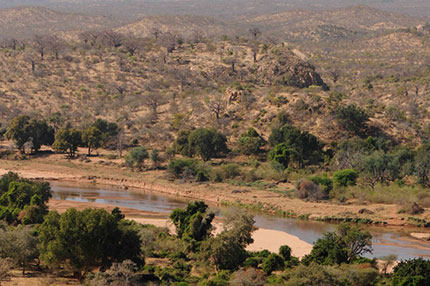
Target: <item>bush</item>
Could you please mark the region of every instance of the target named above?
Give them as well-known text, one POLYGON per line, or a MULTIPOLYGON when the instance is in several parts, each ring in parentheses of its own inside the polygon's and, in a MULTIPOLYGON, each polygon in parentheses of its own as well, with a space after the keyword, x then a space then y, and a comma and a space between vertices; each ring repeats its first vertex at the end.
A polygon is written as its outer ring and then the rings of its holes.
POLYGON ((214 129, 199 128, 191 132, 188 137, 188 146, 190 155, 196 155, 201 156, 202 160, 207 161, 214 157, 218 157, 228 152, 227 144, 226 146, 227 139, 224 135, 218 132, 214 129))
POLYGON ((260 153, 261 152, 260 148, 265 145, 265 141, 264 140, 258 133, 254 128, 249 128, 247 132, 242 134, 239 139, 237 147, 238 151, 242 154, 247 155, 256 155, 260 153))
POLYGON ((180 179, 194 180, 200 182, 206 181, 209 179, 209 175, 210 169, 204 164, 199 164, 196 160, 189 158, 180 159, 176 159, 169 162, 167 169, 168 173, 174 176, 175 178, 180 179))
POLYGON ((137 167, 138 170, 142 170, 144 163, 145 159, 149 158, 149 155, 145 147, 134 147, 136 148, 132 148, 126 156, 125 158, 126 162, 127 165, 131 168, 137 167))
POLYGON ((328 199, 328 193, 324 192, 325 191, 320 188, 320 186, 311 181, 307 180, 301 180, 297 183, 296 190, 296 196, 301 199, 318 200, 328 199))
POLYGON ((228 164, 226 164, 212 170, 211 179, 216 182, 221 182, 225 180, 232 179, 236 177, 240 176, 240 166, 236 164, 232 163, 228 164))
POLYGON ((333 174, 333 178, 335 186, 339 186, 344 187, 356 185, 356 181, 358 177, 358 173, 355 170, 351 169, 346 169, 337 171, 333 174))
POLYGON ((230 281, 230 285, 233 286, 263 286, 265 285, 266 275, 260 270, 250 267, 245 269, 241 269, 234 273, 233 274, 230 281))
POLYGON ((281 246, 279 250, 279 255, 285 260, 283 261, 287 261, 291 259, 291 251, 292 251, 290 247, 288 245, 285 245, 281 246))
POLYGON ((267 274, 270 275, 273 271, 278 270, 283 270, 284 266, 284 259, 280 256, 276 254, 272 253, 264 260, 262 267, 263 271, 267 274))
POLYGON ((317 175, 310 177, 309 180, 318 185, 323 187, 323 192, 329 194, 329 193, 333 188, 333 181, 329 178, 328 178, 326 174, 320 175, 322 176, 317 175))
POLYGON ((411 285, 414 286, 425 286, 430 285, 430 261, 426 260, 422 258, 413 259, 400 262, 394 269, 392 280, 392 285, 395 286, 411 285))
POLYGON ((369 118, 365 111, 359 107, 354 104, 350 104, 352 105, 338 107, 335 112, 335 116, 337 121, 344 129, 357 135, 361 135, 367 128, 367 122, 369 118))
POLYGON ((323 160, 323 144, 313 135, 307 132, 298 129, 290 125, 286 124, 280 128, 273 129, 269 139, 270 145, 276 149, 272 153, 271 158, 273 161, 274 155, 281 156, 286 160, 282 163, 285 167, 291 162, 295 162, 300 169, 308 165, 317 164, 323 160), (280 144, 285 144, 281 146, 280 144))

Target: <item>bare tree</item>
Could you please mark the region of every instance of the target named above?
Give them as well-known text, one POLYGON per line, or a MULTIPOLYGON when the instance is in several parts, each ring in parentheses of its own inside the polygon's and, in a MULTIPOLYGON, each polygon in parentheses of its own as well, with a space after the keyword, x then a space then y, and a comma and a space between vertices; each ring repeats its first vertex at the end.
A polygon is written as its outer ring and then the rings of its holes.
POLYGON ((225 102, 221 93, 215 93, 217 94, 211 96, 207 101, 207 106, 210 111, 214 114, 217 120, 219 120, 226 107, 226 102, 225 102))
POLYGON ((103 40, 106 45, 109 46, 116 48, 123 46, 124 38, 123 34, 121 34, 112 30, 108 30, 103 33, 103 40))
POLYGON ((138 49, 140 45, 139 40, 135 37, 131 35, 130 35, 124 39, 123 44, 124 49, 132 56, 133 56, 138 49))
POLYGON ((36 59, 37 55, 35 55, 32 53, 28 54, 26 54, 24 58, 26 62, 30 63, 31 64, 31 68, 32 72, 35 72, 35 69, 37 61, 36 59))
POLYGON ((49 47, 49 37, 44 35, 36 35, 35 37, 34 35, 33 45, 35 50, 39 53, 41 61, 42 60, 44 60, 44 57, 46 52, 49 47))
POLYGON ((158 108, 163 102, 162 97, 159 92, 150 90, 151 91, 146 91, 143 96, 143 104, 151 109, 152 115, 155 120, 159 119, 158 118, 158 108))
POLYGON ((249 29, 249 31, 252 37, 255 42, 262 33, 261 30, 257 27, 253 27, 249 29))
POLYGON ((172 53, 175 50, 177 42, 177 35, 169 32, 168 33, 164 33, 162 36, 161 41, 162 46, 166 49, 167 53, 168 54, 172 53))
POLYGON ((192 77, 191 76, 191 73, 189 69, 185 68, 181 68, 179 69, 175 69, 172 71, 175 78, 180 81, 181 89, 181 91, 183 91, 186 84, 187 85, 188 83, 188 78, 192 77))
POLYGON ((60 53, 61 53, 64 51, 65 47, 66 46, 64 41, 58 37, 56 36, 52 36, 47 39, 48 41, 48 47, 54 54, 55 55, 55 59, 58 60, 59 58, 60 53))
POLYGON ((257 62, 257 56, 259 49, 259 45, 257 44, 253 44, 251 48, 251 49, 253 56, 253 61, 256 62, 257 62))
POLYGON ((340 70, 338 69, 336 69, 329 72, 329 73, 332 78, 332 79, 335 84, 338 80, 341 74, 340 70))
POLYGON ((93 47, 95 46, 100 35, 100 33, 95 31, 85 31, 79 34, 79 39, 86 45, 93 47))
POLYGON ((151 31, 151 34, 154 36, 155 40, 158 40, 160 35, 162 34, 161 30, 157 28, 153 28, 151 31))

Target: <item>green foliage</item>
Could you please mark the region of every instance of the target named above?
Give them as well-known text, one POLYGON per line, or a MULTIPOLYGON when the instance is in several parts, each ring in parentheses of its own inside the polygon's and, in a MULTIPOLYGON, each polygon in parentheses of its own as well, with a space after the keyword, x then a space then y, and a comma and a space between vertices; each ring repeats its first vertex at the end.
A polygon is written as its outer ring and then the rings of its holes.
POLYGON ((54 132, 53 128, 51 127, 43 120, 32 119, 28 116, 24 115, 20 115, 11 120, 8 126, 7 130, 5 134, 6 138, 14 141, 14 142, 23 154, 25 151, 25 144, 28 143, 30 144, 31 150, 36 152, 40 149, 42 145, 52 145, 53 142, 54 132))
POLYGON ((49 266, 67 264, 72 270, 76 278, 82 281, 86 274, 97 267, 102 267, 107 268, 113 263, 129 259, 138 264, 142 264, 143 260, 140 249, 141 242, 137 232, 129 222, 124 220, 118 220, 118 216, 115 216, 103 210, 88 209, 81 211, 74 209, 70 209, 61 215, 56 212, 49 212, 39 229, 39 241, 40 259, 49 266))
POLYGON ((279 128, 274 128, 269 138, 270 145, 276 149, 272 151, 268 158, 281 162, 284 166, 288 166, 292 162, 296 163, 299 169, 311 164, 317 164, 323 160, 323 144, 313 135, 307 132, 298 129, 290 125, 287 124, 279 128), (280 159, 274 159, 278 157, 280 159))
POLYGON ((29 264, 34 261, 34 259, 38 258, 39 253, 37 248, 37 244, 38 240, 36 235, 35 230, 28 226, 20 227, 16 229, 2 230, 0 228, 0 256, 4 258, 10 258, 14 260, 22 269, 24 275, 29 264))
POLYGON ((33 224, 42 222, 44 216, 47 212, 47 207, 46 203, 51 196, 49 183, 39 182, 33 182, 29 180, 21 179, 14 173, 9 173, 1 177, 0 182, 0 219, 8 222, 9 223, 16 223, 33 224))
POLYGON ((199 128, 193 131, 189 134, 188 140, 188 144, 191 154, 200 156, 204 161, 207 161, 214 157, 218 157, 228 152, 228 149, 226 144, 227 140, 225 136, 214 129, 199 128))
POLYGON ((361 135, 367 128, 367 122, 369 119, 369 117, 364 110, 354 104, 344 106, 340 106, 336 109, 335 113, 335 117, 337 121, 344 129, 357 135, 361 135))
POLYGON ((154 165, 157 165, 159 163, 160 159, 159 150, 157 149, 153 149, 151 153, 150 158, 154 165))
POLYGON ((279 250, 279 255, 285 260, 283 261, 288 261, 290 260, 292 255, 291 254, 292 250, 291 249, 288 245, 284 245, 282 246, 281 246, 279 250))
POLYGON ((418 178, 420 184, 421 184, 426 187, 430 187, 430 144, 429 142, 425 142, 425 143, 421 145, 417 151, 415 159, 415 173, 418 178))
POLYGON ((188 204, 186 209, 176 209, 171 213, 170 217, 176 227, 178 237, 190 242, 195 241, 199 242, 209 237, 212 229, 212 221, 216 215, 213 213, 206 213, 208 206, 204 202, 200 201, 196 201, 196 202, 188 204))
POLYGON ((392 286, 423 286, 430 285, 430 261, 422 258, 418 258, 400 262, 394 269, 392 280, 392 286))
POLYGON ((192 131, 186 130, 180 130, 175 141, 174 146, 175 152, 184 156, 188 156, 188 157, 192 156, 192 153, 189 146, 188 142, 188 138, 191 132, 192 131))
POLYGON ((240 166, 236 164, 232 163, 228 164, 225 164, 220 166, 220 167, 212 169, 211 175, 211 179, 216 182, 220 182, 240 176, 241 172, 240 171, 240 166))
POLYGON ((262 268, 265 273, 269 275, 274 271, 277 270, 283 270, 284 266, 284 259, 279 255, 273 253, 269 255, 263 262, 262 268))
POLYGON ((221 271, 220 271, 212 278, 205 281, 202 281, 200 284, 199 282, 199 286, 229 286, 230 274, 230 272, 228 271, 223 270, 221 271))
POLYGON ((200 182, 207 181, 209 178, 209 169, 205 165, 200 163, 193 159, 189 158, 181 158, 170 161, 167 168, 167 171, 176 178, 186 179, 193 180, 200 182))
POLYGON ((101 119, 98 119, 93 123, 92 127, 94 127, 100 131, 102 136, 101 141, 104 147, 108 144, 110 140, 119 134, 119 128, 117 124, 112 122, 109 122, 105 120, 101 119))
POLYGON ((328 194, 333 188, 333 181, 326 175, 328 174, 324 174, 322 175, 315 175, 309 178, 309 180, 318 185, 322 187, 323 191, 323 192, 328 194))
POLYGON ((269 154, 269 158, 272 162, 276 162, 280 164, 284 169, 288 168, 289 165, 293 158, 296 154, 294 149, 289 147, 286 143, 282 143, 277 145, 272 149, 269 154))
POLYGON ((253 216, 241 210, 236 210, 226 214, 225 217, 224 230, 215 237, 212 237, 202 243, 200 251, 203 260, 211 260, 218 270, 236 270, 244 263, 248 256, 248 254, 245 248, 249 244, 253 242, 252 233, 255 229, 253 216))
POLYGON ((265 145, 266 142, 264 140, 258 133, 254 128, 249 128, 248 131, 242 134, 241 135, 237 144, 237 148, 240 153, 246 155, 256 155, 260 153, 261 151, 261 147, 265 145))
POLYGON ((127 155, 125 157, 126 163, 130 168, 134 168, 135 166, 138 170, 142 170, 144 163, 145 159, 149 158, 149 155, 145 147, 141 146, 142 147, 136 147, 131 149, 127 155))
POLYGON ((346 286, 341 280, 330 272, 326 267, 313 263, 307 266, 301 264, 291 272, 289 276, 289 280, 284 285, 291 286, 320 286, 324 285, 337 286, 346 286))
POLYGON ((346 224, 342 224, 338 228, 337 232, 331 232, 327 233, 315 243, 310 254, 305 256, 302 261, 306 266, 313 262, 318 264, 331 265, 352 262, 357 259, 363 254, 372 252, 372 235, 367 231, 362 231, 357 227, 346 224))
POLYGON ((356 185, 356 181, 358 177, 358 173, 355 170, 351 169, 346 169, 342 170, 339 170, 335 172, 334 171, 333 178, 335 186, 339 186, 343 187, 352 186, 356 185))
POLYGON ((79 145, 81 145, 82 141, 82 137, 81 132, 73 128, 68 124, 58 130, 55 135, 55 140, 52 146, 55 151, 60 152, 66 153, 67 152, 70 157, 73 157, 75 154, 79 145))
POLYGON ((88 147, 88 156, 92 155, 91 154, 91 150, 100 148, 102 146, 103 142, 103 135, 101 131, 97 128, 93 126, 91 126, 83 131, 82 134, 82 143, 86 146, 88 147))

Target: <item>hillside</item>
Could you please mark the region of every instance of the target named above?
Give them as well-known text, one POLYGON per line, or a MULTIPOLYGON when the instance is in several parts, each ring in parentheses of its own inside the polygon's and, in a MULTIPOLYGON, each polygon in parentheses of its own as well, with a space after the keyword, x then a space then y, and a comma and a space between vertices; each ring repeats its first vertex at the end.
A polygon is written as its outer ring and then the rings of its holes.
POLYGON ((6 9, 0 10, 0 38, 12 38, 25 39, 31 37, 36 34, 49 34, 78 32, 83 30, 106 29, 113 25, 112 20, 105 17, 93 16, 89 16, 78 14, 64 13, 45 8, 35 7, 24 7, 20 8, 6 9))

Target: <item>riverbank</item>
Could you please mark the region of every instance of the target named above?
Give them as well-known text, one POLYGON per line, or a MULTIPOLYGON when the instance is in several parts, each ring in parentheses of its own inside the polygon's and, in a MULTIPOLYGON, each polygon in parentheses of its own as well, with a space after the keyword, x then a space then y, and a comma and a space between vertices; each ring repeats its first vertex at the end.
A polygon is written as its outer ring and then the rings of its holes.
MULTIPOLYGON (((367 223, 378 223, 378 225, 399 226, 412 226, 430 221, 430 209, 425 209, 422 214, 411 216, 400 212, 401 206, 393 204, 379 204, 361 203, 357 201, 350 201, 345 203, 325 202, 308 202, 287 196, 283 193, 251 186, 236 186, 226 183, 188 183, 177 181, 173 182, 168 180, 165 171, 132 172, 129 168, 121 168, 116 161, 107 162, 101 157, 92 157, 90 162, 81 161, 77 159, 71 160, 60 154, 49 154, 18 161, 6 160, 0 160, 0 174, 10 171, 16 172, 25 178, 43 180, 54 180, 81 183, 93 183, 117 186, 122 189, 127 189, 137 192, 144 190, 177 196, 186 199, 192 199, 203 200, 211 204, 239 205, 273 214, 295 218, 336 222, 344 220, 367 223)), ((291 189, 295 187, 290 183, 279 184, 277 189, 291 189)))
MULTIPOLYGON (((293 235, 280 231, 260 228, 253 233, 254 243, 250 244, 247 249, 251 251, 259 251, 265 249, 277 253, 281 245, 287 245, 291 247, 293 256, 301 258, 305 255, 311 253, 312 245, 304 241, 293 235)), ((120 209, 127 219, 133 220, 142 224, 150 224, 159 227, 167 227, 171 233, 175 233, 175 227, 166 216, 166 214, 144 211, 128 208, 121 207, 120 209)), ((90 207, 104 209, 107 211, 111 211, 115 206, 106 204, 94 203, 77 202, 52 199, 48 202, 49 209, 58 211, 60 214, 70 208, 74 208, 80 210, 90 207)), ((215 234, 220 232, 222 229, 222 223, 218 220, 215 224, 215 234)))

